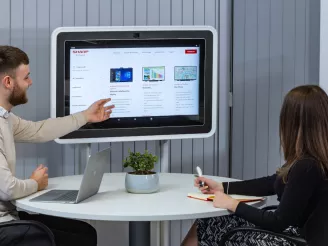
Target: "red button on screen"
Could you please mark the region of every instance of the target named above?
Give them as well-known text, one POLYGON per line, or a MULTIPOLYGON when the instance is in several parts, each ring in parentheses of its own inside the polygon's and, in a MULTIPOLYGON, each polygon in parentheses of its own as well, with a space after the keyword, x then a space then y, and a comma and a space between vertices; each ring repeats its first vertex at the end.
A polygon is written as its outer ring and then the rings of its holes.
POLYGON ((185 54, 196 54, 197 53, 197 49, 187 49, 186 51, 185 49, 185 54))

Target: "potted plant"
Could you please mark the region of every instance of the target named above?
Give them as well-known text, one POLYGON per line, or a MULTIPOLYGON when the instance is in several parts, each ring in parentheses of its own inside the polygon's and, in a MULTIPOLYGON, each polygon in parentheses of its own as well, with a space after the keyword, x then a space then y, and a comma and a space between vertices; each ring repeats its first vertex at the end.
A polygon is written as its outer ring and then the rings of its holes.
POLYGON ((125 168, 130 167, 134 170, 126 173, 125 182, 125 187, 128 192, 133 193, 153 193, 159 191, 159 177, 157 172, 152 171, 156 162, 157 162, 158 158, 157 156, 153 155, 146 150, 142 155, 140 152, 131 152, 129 148, 129 155, 125 159, 123 163, 125 168))

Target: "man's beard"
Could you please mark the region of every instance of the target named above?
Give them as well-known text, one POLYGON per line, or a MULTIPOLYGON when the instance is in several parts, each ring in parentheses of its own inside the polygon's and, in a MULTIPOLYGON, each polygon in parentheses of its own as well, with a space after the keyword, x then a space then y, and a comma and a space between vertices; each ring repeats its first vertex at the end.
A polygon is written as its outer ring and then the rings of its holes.
POLYGON ((9 98, 9 103, 13 106, 15 106, 27 103, 28 99, 25 91, 18 87, 17 83, 16 82, 14 88, 9 98))

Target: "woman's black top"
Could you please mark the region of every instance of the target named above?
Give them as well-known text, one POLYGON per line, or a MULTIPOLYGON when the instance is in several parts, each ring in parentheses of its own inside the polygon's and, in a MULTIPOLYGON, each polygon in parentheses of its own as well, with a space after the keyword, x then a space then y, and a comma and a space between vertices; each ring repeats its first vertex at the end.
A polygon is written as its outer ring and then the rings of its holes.
MULTIPOLYGON (((277 174, 262 178, 245 181, 235 182, 230 182, 229 187, 228 194, 235 194, 257 196, 264 196, 277 195, 279 203, 278 209, 274 211, 265 211, 240 202, 237 208, 235 214, 264 229, 277 232, 281 232, 290 226, 293 226, 301 228, 303 236, 310 245, 328 245, 328 182, 318 162, 311 158, 306 158, 296 162, 289 171, 286 184, 282 180, 277 174)), ((227 193, 228 183, 223 183, 225 193, 227 193)))

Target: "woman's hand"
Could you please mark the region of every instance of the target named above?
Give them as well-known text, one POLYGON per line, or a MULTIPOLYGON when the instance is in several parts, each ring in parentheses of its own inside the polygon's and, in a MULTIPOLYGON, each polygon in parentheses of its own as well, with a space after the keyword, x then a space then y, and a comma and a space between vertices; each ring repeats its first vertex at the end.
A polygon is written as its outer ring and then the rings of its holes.
POLYGON ((217 208, 221 208, 231 210, 229 211, 235 212, 239 203, 240 202, 232 198, 224 193, 220 191, 218 191, 214 193, 215 197, 213 202, 213 206, 217 208))
POLYGON ((217 191, 224 192, 224 189, 222 183, 217 182, 213 180, 203 177, 197 177, 194 182, 194 186, 199 188, 200 189, 202 193, 207 194, 213 194, 217 191), (204 187, 200 187, 200 183, 201 181, 205 183, 204 187))

